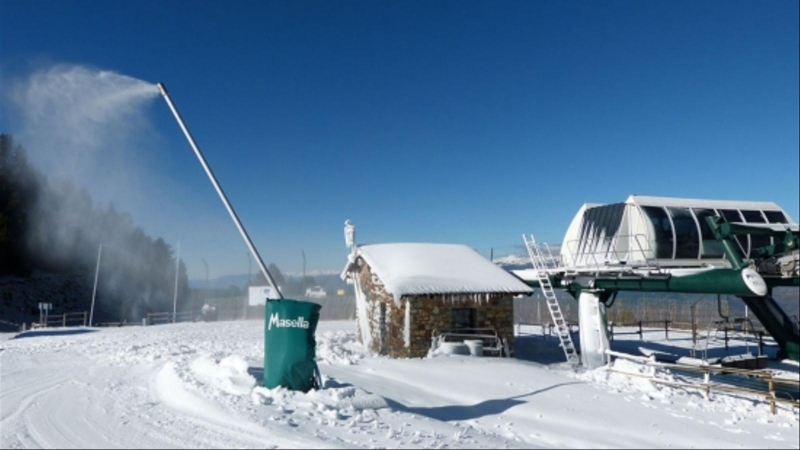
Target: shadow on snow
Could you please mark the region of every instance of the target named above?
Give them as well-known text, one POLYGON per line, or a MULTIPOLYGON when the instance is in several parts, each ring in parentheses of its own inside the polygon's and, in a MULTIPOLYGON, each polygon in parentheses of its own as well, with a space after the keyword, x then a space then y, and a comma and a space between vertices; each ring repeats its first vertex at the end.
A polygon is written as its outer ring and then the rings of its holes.
POLYGON ((60 329, 58 330, 33 330, 20 333, 16 335, 13 339, 30 338, 36 337, 59 336, 64 336, 77 335, 91 333, 98 331, 94 329, 60 329))
POLYGON ((516 396, 503 399, 496 399, 488 400, 472 405, 454 405, 434 407, 409 407, 397 401, 384 397, 390 407, 394 410, 423 416, 442 421, 462 421, 481 418, 482 417, 501 414, 514 407, 527 402, 520 399, 522 399, 546 392, 559 387, 575 384, 583 384, 579 382, 569 382, 555 385, 526 394, 516 396))

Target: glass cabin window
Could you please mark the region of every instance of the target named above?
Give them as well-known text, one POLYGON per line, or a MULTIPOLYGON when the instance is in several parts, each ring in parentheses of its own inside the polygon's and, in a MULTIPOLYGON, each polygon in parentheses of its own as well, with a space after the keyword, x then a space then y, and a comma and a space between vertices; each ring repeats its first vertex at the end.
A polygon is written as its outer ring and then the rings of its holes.
POLYGON ((676 246, 675 259, 698 259, 700 251, 700 234, 697 224, 688 209, 682 208, 668 208, 673 220, 675 231, 676 246))
POLYGON ((762 215, 760 211, 750 211, 742 210, 741 212, 746 222, 751 223, 765 223, 766 221, 762 215))
POLYGON ((664 209, 660 207, 644 206, 641 208, 651 223, 654 235, 650 237, 651 249, 657 259, 665 259, 672 258, 673 252, 673 238, 672 229, 669 217, 664 209))
MULTIPOLYGON (((744 235, 740 236, 733 236, 734 241, 738 244, 743 256, 747 257, 749 253, 749 235, 744 235)), ((718 212, 729 222, 743 222, 744 220, 738 210, 719 210, 718 212)))
POLYGON ((706 220, 707 217, 713 217, 717 215, 716 211, 709 209, 693 209, 693 211, 698 220, 700 226, 702 242, 701 253, 701 258, 706 259, 714 258, 717 259, 724 257, 724 252, 722 244, 716 240, 712 231, 706 220))
MULTIPOLYGON (((750 235, 751 249, 750 257, 753 257, 757 255, 756 250, 757 248, 771 245, 771 240, 769 236, 754 235, 750 235)), ((766 223, 766 220, 760 211, 747 211, 741 210, 742 213, 747 223, 766 223)))
POLYGON ((763 211, 769 223, 774 224, 787 224, 788 222, 787 218, 782 212, 778 211, 763 211))

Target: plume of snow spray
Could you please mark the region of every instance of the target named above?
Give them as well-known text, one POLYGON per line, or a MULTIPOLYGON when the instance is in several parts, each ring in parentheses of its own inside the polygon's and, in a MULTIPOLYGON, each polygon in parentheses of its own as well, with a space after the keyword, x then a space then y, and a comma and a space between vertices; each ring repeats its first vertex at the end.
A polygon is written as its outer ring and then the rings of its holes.
POLYGON ((102 71, 74 65, 61 65, 33 73, 30 77, 12 84, 9 95, 12 102, 19 112, 20 127, 17 138, 32 152, 32 158, 35 164, 49 174, 72 177, 78 180, 86 180, 96 177, 104 165, 127 157, 124 152, 134 133, 146 126, 145 107, 159 95, 156 85, 110 71, 102 71))
MULTIPOLYGON (((125 262, 130 268, 151 266, 153 256, 143 254, 135 245, 131 226, 111 227, 86 213, 93 207, 86 204, 91 201, 79 188, 86 189, 100 204, 110 202, 136 215, 137 206, 146 201, 145 186, 155 184, 156 180, 150 180, 135 143, 148 129, 147 108, 160 94, 156 85, 121 74, 74 65, 58 65, 32 74, 8 85, 7 97, 16 113, 10 117, 17 126, 12 132, 28 151, 33 165, 50 177, 53 188, 43 190, 34 209, 36 216, 30 224, 29 246, 33 252, 63 261, 74 261, 76 266, 93 265, 98 242, 126 256, 125 262)), ((104 283, 109 290, 128 281, 112 277, 104 283)), ((136 293, 146 305, 153 293, 146 289, 136 293)), ((120 305, 123 310, 137 307, 138 301, 128 305, 120 305)))

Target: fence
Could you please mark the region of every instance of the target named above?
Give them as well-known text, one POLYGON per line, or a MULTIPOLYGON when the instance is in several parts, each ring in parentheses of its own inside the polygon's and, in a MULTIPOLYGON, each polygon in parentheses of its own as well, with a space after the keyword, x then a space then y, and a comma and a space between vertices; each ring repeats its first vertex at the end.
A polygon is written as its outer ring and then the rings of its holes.
POLYGON ((706 365, 698 366, 669 363, 658 363, 650 359, 616 352, 608 350, 607 354, 614 357, 632 360, 646 364, 654 369, 648 374, 634 373, 607 368, 611 372, 632 376, 647 378, 653 383, 666 385, 679 388, 700 390, 708 400, 713 391, 762 397, 769 406, 772 413, 776 415, 778 405, 784 405, 793 408, 800 408, 800 380, 787 379, 774 377, 771 372, 710 366, 706 365), (680 374, 696 377, 697 383, 668 381, 656 378, 656 369, 670 370, 680 374), (711 380, 714 375, 719 375, 724 379, 731 382, 725 383, 711 380))
MULTIPOLYGON (((728 319, 732 324, 736 319, 748 316, 746 306, 741 299, 732 296, 705 294, 638 293, 621 292, 613 306, 607 309, 607 319, 618 324, 668 320, 672 322, 671 329, 692 329, 692 323, 699 327, 711 327, 721 320, 728 319)), ((545 323, 550 320, 550 314, 544 299, 538 293, 532 297, 515 298, 515 323, 545 323)), ((576 300, 561 290, 556 290, 564 318, 573 322, 578 320, 578 304, 576 300)), ((775 297, 782 309, 791 317, 798 318, 798 309, 797 294, 790 291, 775 297)), ((749 313, 749 318, 756 328, 763 328, 757 318, 749 313)), ((776 292, 780 289, 790 288, 776 288, 776 292)))
MULTIPOLYGON (((542 333, 541 336, 551 338, 555 333, 555 325, 549 322, 545 323, 533 323, 515 322, 515 335, 522 335, 522 326, 535 327, 539 327, 542 333)), ((574 334, 579 331, 579 324, 576 322, 566 322, 566 325, 574 340, 574 334)))
POLYGON ((78 327, 76 326, 86 327, 88 323, 88 312, 78 312, 76 313, 66 313, 59 315, 50 315, 42 318, 40 322, 36 323, 36 322, 31 323, 31 328, 46 328, 69 327, 78 327))
POLYGON ((196 311, 185 311, 181 312, 177 312, 173 318, 173 313, 171 312, 148 313, 145 318, 146 322, 145 323, 149 325, 155 325, 171 323, 186 322, 192 322, 203 316, 196 311))
MULTIPOLYGON (((764 354, 765 340, 766 333, 762 330, 752 330, 752 324, 748 324, 742 327, 740 322, 719 322, 713 327, 705 330, 704 337, 696 325, 692 328, 690 323, 686 328, 674 327, 675 323, 670 320, 654 320, 652 321, 638 321, 630 323, 616 323, 609 320, 609 339, 613 342, 616 336, 631 335, 639 335, 639 340, 643 340, 644 334, 650 332, 664 332, 665 340, 669 341, 670 330, 691 329, 693 342, 692 354, 701 341, 707 341, 711 339, 710 334, 714 332, 714 340, 724 340, 725 349, 729 351, 729 342, 733 340, 749 342, 751 338, 757 342, 760 356, 764 354), (634 331, 617 331, 619 327, 636 329, 634 331), (661 327, 648 327, 648 325, 661 325, 661 327), (722 332, 722 337, 717 336, 722 332)), ((516 334, 521 335, 521 326, 531 326, 540 327, 542 331, 542 336, 552 337, 554 333, 554 325, 550 323, 529 323, 517 322, 516 327, 516 334)), ((579 324, 574 322, 567 322, 567 326, 571 335, 579 331, 579 324)))
POLYGON ((644 325, 651 325, 655 324, 664 326, 665 339, 669 341, 669 332, 672 321, 668 320, 664 320, 660 321, 638 321, 633 323, 619 324, 612 321, 609 322, 610 341, 614 340, 615 335, 639 335, 640 340, 643 340, 643 334, 647 331, 660 331, 660 329, 645 329, 644 325), (638 331, 624 332, 616 331, 614 327, 638 328, 638 331))

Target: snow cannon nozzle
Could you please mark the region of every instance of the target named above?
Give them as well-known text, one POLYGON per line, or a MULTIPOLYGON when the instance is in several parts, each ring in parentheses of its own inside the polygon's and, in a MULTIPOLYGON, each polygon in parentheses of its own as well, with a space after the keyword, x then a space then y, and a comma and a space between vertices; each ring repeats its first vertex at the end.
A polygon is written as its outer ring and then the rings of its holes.
POLYGON ((156 84, 162 96, 167 96, 167 91, 163 83, 160 82, 156 84))

